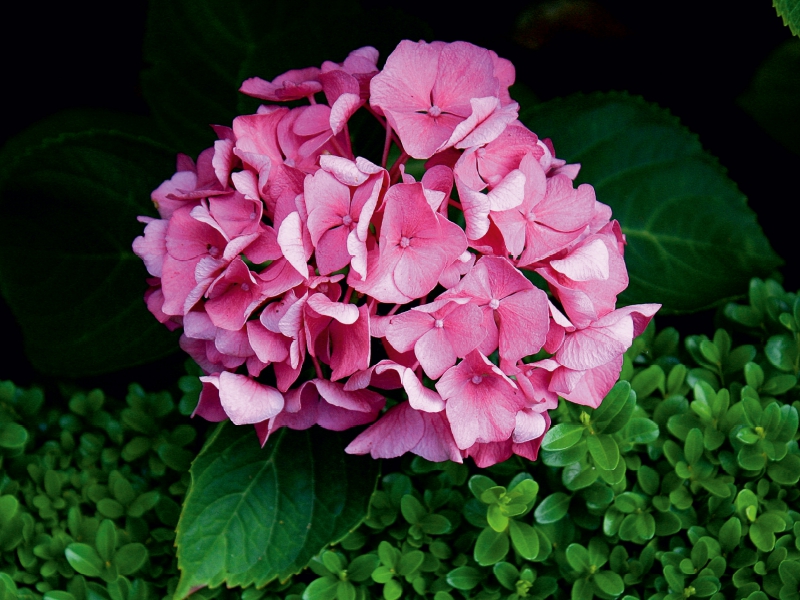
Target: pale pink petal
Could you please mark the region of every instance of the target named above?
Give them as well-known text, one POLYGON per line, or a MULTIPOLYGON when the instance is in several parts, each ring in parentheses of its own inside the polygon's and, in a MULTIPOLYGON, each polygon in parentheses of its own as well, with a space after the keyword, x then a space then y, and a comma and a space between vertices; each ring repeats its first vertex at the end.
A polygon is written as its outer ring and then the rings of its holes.
POLYGON ((284 405, 283 395, 277 390, 268 386, 261 384, 248 377, 227 372, 222 372, 219 377, 219 388, 220 402, 226 413, 234 424, 252 424, 272 418, 282 410, 284 405))
POLYGON ((277 237, 277 240, 286 259, 301 275, 307 276, 308 270, 307 262, 311 255, 310 251, 307 254, 303 241, 303 227, 298 212, 293 212, 284 219, 280 226, 277 237))
POLYGON ((425 430, 425 425, 421 415, 411 407, 408 402, 404 402, 392 408, 376 422, 358 436, 346 447, 345 451, 350 454, 363 454, 370 453, 373 458, 392 458, 400 456, 409 451, 418 444, 425 430))
POLYGON ((504 211, 517 207, 522 204, 524 196, 523 193, 525 185, 525 176, 520 170, 516 169, 506 175, 499 184, 489 191, 487 195, 491 211, 504 211))
POLYGON ((307 301, 308 306, 318 314, 334 318, 339 322, 348 325, 354 324, 360 315, 359 307, 353 304, 345 304, 337 302, 332 302, 328 297, 323 294, 318 293, 310 296, 307 301))
POLYGON ((338 97, 332 106, 329 121, 331 129, 335 135, 341 132, 346 125, 349 119, 363 103, 358 94, 346 93, 338 97))
POLYGON ((596 239, 586 245, 582 245, 574 251, 569 253, 564 259, 550 260, 550 267, 574 281, 608 280, 609 274, 609 252, 602 240, 596 239))

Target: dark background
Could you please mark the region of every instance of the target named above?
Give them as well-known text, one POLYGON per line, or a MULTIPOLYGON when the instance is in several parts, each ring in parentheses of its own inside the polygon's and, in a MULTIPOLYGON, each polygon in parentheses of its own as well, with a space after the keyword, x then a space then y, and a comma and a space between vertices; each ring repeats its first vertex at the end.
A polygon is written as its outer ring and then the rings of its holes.
MULTIPOLYGON (((800 200, 795 179, 800 173, 800 158, 772 139, 737 103, 737 98, 748 88, 759 65, 790 35, 768 0, 737 5, 716 0, 651 3, 629 0, 554 0, 547 2, 486 2, 478 13, 465 10, 461 2, 408 0, 383 3, 364 1, 366 7, 393 5, 430 24, 434 38, 446 41, 465 40, 492 49, 515 64, 518 80, 528 85, 541 100, 582 92, 624 90, 667 108, 699 136, 704 147, 717 157, 748 198, 770 242, 787 263, 782 270, 788 290, 800 288, 797 255, 797 223, 788 213, 800 200)), ((91 1, 59 4, 19 3, 4 15, 7 24, 2 37, 4 118, 0 120, 0 142, 8 139, 44 117, 67 108, 102 108, 145 115, 149 112, 140 92, 139 73, 144 67, 142 51, 147 5, 143 2, 109 3, 91 1)), ((39 378, 22 354, 22 337, 6 305, 0 299, 0 329, 5 346, 14 357, 1 363, 0 379, 12 378, 23 386, 39 378)), ((659 318, 659 325, 674 324, 684 333, 713 332, 711 312, 689 317, 659 318)), ((146 367, 127 374, 141 379, 146 367)))

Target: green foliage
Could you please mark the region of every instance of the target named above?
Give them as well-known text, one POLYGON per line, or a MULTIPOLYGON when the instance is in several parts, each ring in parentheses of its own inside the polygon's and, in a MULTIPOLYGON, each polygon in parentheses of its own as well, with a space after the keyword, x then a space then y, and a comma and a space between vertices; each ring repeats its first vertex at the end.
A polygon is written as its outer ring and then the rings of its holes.
POLYGON ((21 390, 8 381, 0 383, 0 485, 0 597, 43 598, 55 600, 122 599, 146 600, 168 594, 178 581, 173 545, 175 524, 188 483, 187 461, 163 461, 161 457, 181 452, 193 456, 196 431, 181 422, 169 393, 151 394, 132 384, 124 403, 107 397, 98 390, 87 393, 65 390, 65 399, 59 403, 47 402, 39 389, 21 390), (145 449, 132 456, 124 450, 136 440, 143 440, 145 449))
POLYGON ((796 0, 773 0, 773 6, 775 7, 778 14, 782 19, 785 25, 789 26, 792 32, 796 36, 800 36, 800 1, 796 0))
MULTIPOLYGON (((61 408, 50 407, 38 390, 22 391, 7 382, 0 384, 0 458, 0 598, 42 598, 48 600, 145 600, 164 597, 222 598, 307 600, 428 599, 518 600, 523 599, 681 600, 686 598, 798 600, 800 569, 800 458, 797 377, 770 354, 769 340, 792 330, 797 301, 774 282, 753 281, 748 305, 729 305, 724 312, 748 335, 742 344, 729 330, 681 339, 675 330, 648 328, 625 355, 621 378, 597 409, 561 402, 535 464, 518 457, 482 471, 471 465, 403 458, 370 495, 372 461, 345 466, 339 434, 320 431, 275 433, 262 451, 252 434, 227 425, 218 427, 191 468, 195 481, 179 526, 177 517, 190 479, 184 470, 200 441, 184 423, 170 394, 149 394, 133 385, 123 405, 98 392, 72 393, 61 408), (361 526, 357 499, 369 496, 369 511, 361 526), (176 524, 181 542, 181 583, 174 546, 176 524), (311 521, 288 514, 289 507, 298 514, 313 506, 311 521), (184 562, 193 554, 200 557, 194 566, 184 562)), ((190 377, 179 382, 187 406, 198 391, 190 377)))
MULTIPOLYGON (((800 81, 797 75, 800 65, 800 39, 794 38, 781 43, 759 67, 748 89, 738 100, 741 105, 771 136, 796 154, 800 154, 800 124, 795 117, 800 110, 800 81)), ((795 2, 796 25, 795 32, 800 31, 800 2, 795 2)))
POLYGON ((610 205, 627 238, 626 260, 631 284, 620 296, 621 303, 661 302, 665 313, 687 312, 719 304, 740 294, 750 277, 767 275, 782 262, 770 247, 744 197, 712 157, 705 152, 697 139, 666 111, 635 97, 616 93, 569 97, 523 108, 519 118, 541 137, 555 140, 557 155, 569 161, 583 164, 578 181, 592 183, 600 201, 610 205))
MULTIPOLYGON (((180 0, 176 2, 150 2, 145 43, 145 59, 152 66, 143 73, 142 82, 143 93, 156 119, 166 135, 184 152, 195 155, 214 142, 208 123, 228 125, 238 114, 254 113, 259 101, 237 92, 243 81, 256 76, 269 80, 286 71, 320 64, 326 60, 343 61, 350 51, 364 45, 376 46, 384 58, 402 38, 418 39, 428 37, 429 32, 423 24, 397 11, 381 9, 366 10, 353 0, 316 1, 303 4, 303 19, 290 18, 298 12, 295 3, 285 0, 262 3, 220 0, 180 0)), ((380 152, 383 136, 378 129, 377 147, 380 152)))
POLYGON ((0 289, 23 330, 27 354, 40 371, 72 377, 112 371, 161 357, 177 348, 177 337, 152 318, 141 299, 145 289, 146 270, 132 251, 131 242, 143 229, 136 216, 153 212, 149 194, 170 172, 174 165, 173 152, 143 135, 149 122, 135 118, 101 116, 93 126, 72 113, 52 118, 5 147, 0 160, 0 289))
MULTIPOLYGON (((303 569, 311 558, 329 543, 338 541, 364 519, 369 498, 375 486, 377 463, 368 456, 352 456, 344 453, 345 444, 340 434, 316 428, 310 431, 281 430, 271 436, 262 450, 254 431, 227 423, 219 425, 191 466, 192 486, 186 499, 177 532, 178 560, 182 575, 176 593, 181 598, 199 586, 217 587, 224 582, 229 586, 263 586, 277 576, 284 580, 303 569)), ((410 512, 417 518, 416 510, 404 509, 403 514, 410 512)))

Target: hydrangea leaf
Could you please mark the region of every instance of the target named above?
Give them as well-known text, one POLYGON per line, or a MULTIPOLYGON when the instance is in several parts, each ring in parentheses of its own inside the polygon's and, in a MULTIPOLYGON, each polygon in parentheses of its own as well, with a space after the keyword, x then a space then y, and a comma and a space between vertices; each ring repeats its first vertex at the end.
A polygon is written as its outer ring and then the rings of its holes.
POLYGON ((343 538, 364 519, 377 476, 377 462, 368 457, 347 455, 340 434, 316 428, 302 432, 283 429, 273 435, 262 450, 252 429, 223 424, 217 429, 192 465, 192 486, 186 498, 177 531, 178 564, 182 574, 175 597, 186 597, 195 586, 262 586, 276 577, 284 578, 301 570, 322 548, 343 538))
POLYGON ((773 4, 778 14, 782 19, 784 24, 789 27, 795 36, 800 36, 800 0, 773 0, 773 4))
POLYGON ((54 117, 9 143, 2 155, 0 175, 0 289, 22 328, 27 354, 38 369, 52 374, 78 376, 108 372, 154 360, 177 349, 177 335, 169 333, 147 310, 143 300, 147 274, 140 259, 132 252, 131 243, 144 227, 135 218, 143 214, 154 214, 149 193, 174 169, 173 152, 141 134, 148 128, 146 120, 100 115, 94 128, 87 119, 71 113, 54 117), (63 122, 65 133, 56 133, 63 122))
POLYGON ((557 156, 582 165, 578 181, 593 184, 599 201, 610 205, 627 238, 625 257, 631 284, 620 296, 620 304, 662 302, 664 314, 690 312, 717 305, 745 292, 751 277, 767 275, 782 262, 770 246, 745 198, 712 156, 704 151, 697 138, 666 111, 635 97, 617 93, 571 97, 547 102, 522 111, 520 119, 541 137, 554 139, 557 156))
POLYGON ((419 39, 429 37, 427 27, 397 10, 365 10, 354 0, 315 1, 301 4, 287 0, 256 3, 243 0, 179 0, 175 2, 152 2, 149 9, 145 41, 145 60, 151 65, 142 75, 142 91, 155 117, 166 133, 184 152, 194 155, 215 141, 209 124, 228 125, 237 114, 253 113, 260 102, 237 92, 244 79, 255 76, 270 80, 288 70, 320 65, 324 60, 343 61, 349 52, 361 46, 374 45, 384 58, 401 38, 419 39))
MULTIPOLYGON (((800 66, 800 39, 795 38, 786 41, 775 49, 773 53, 760 65, 748 89, 738 100, 741 105, 767 132, 771 136, 793 152, 800 154, 800 123, 796 117, 800 109, 800 78, 796 77, 800 66)), ((800 22, 800 2, 795 1, 798 24, 800 22)))

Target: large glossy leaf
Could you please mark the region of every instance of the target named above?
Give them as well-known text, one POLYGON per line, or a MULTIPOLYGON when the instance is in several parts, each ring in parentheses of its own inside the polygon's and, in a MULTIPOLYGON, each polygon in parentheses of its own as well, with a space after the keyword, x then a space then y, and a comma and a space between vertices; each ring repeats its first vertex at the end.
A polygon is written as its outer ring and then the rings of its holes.
POLYGON ((276 577, 283 578, 304 568, 309 560, 328 544, 338 541, 363 520, 377 478, 378 462, 367 456, 352 456, 344 453, 345 442, 340 434, 317 428, 301 432, 283 429, 273 435, 262 450, 252 428, 221 424, 191 466, 192 485, 184 504, 177 532, 178 560, 181 577, 175 596, 184 598, 193 588, 205 586, 262 586, 276 577))
POLYGON ((800 37, 800 0, 773 0, 773 6, 775 7, 778 14, 782 19, 785 25, 789 26, 793 34, 800 37))
POLYGON ((655 302, 663 303, 665 313, 690 312, 719 304, 732 297, 745 293, 751 276, 768 275, 781 261, 771 248, 744 197, 713 158, 704 151, 696 137, 665 111, 638 98, 616 93, 572 97, 540 104, 522 112, 521 120, 543 138, 552 138, 558 157, 582 164, 578 181, 593 184, 599 201, 610 205, 627 238, 625 256, 631 284, 620 297, 620 304, 655 302))
POLYGON ((143 301, 147 274, 141 261, 130 248, 134 238, 142 233, 143 225, 136 220, 138 215, 154 213, 149 193, 174 170, 174 153, 145 135, 149 124, 146 120, 101 114, 91 116, 72 113, 48 120, 6 145, 0 160, 0 289, 20 324, 29 357, 38 369, 55 374, 77 376, 107 372, 153 360, 177 349, 177 339, 148 312, 143 301))
MULTIPOLYGON (((784 42, 760 65, 748 89, 739 99, 740 103, 773 138, 795 153, 800 154, 800 121, 797 117, 800 112, 800 48, 800 39, 794 38, 784 42)), ((797 3, 798 20, 800 23, 800 2, 797 3)))
POLYGON ((228 125, 236 115, 255 111, 259 102, 237 92, 241 84, 247 78, 255 76, 270 80, 287 70, 318 66, 325 60, 342 61, 350 51, 365 45, 376 46, 384 58, 402 38, 419 39, 426 36, 427 29, 418 22, 396 11, 382 9, 364 10, 356 0, 331 0, 250 2, 246 0, 177 0, 170 2, 150 2, 145 45, 145 58, 152 66, 144 72, 142 82, 144 95, 159 123, 183 152, 194 154, 213 143, 214 138, 208 124, 228 125))

